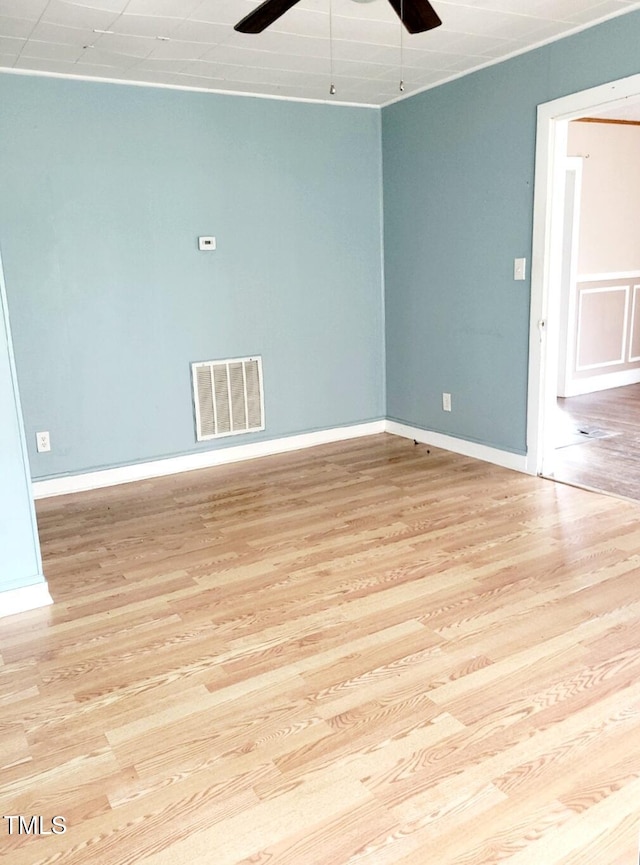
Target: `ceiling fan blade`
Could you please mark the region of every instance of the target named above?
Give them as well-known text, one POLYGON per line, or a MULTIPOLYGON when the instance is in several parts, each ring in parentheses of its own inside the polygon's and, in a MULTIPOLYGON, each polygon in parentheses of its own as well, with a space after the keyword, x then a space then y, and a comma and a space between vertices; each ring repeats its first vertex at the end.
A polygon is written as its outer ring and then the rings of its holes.
POLYGON ((245 33, 260 33, 296 4, 300 0, 266 0, 264 2, 235 25, 234 30, 245 33))
POLYGON ((388 0, 402 21, 406 29, 412 34, 424 32, 436 28, 443 23, 431 5, 427 0, 388 0))

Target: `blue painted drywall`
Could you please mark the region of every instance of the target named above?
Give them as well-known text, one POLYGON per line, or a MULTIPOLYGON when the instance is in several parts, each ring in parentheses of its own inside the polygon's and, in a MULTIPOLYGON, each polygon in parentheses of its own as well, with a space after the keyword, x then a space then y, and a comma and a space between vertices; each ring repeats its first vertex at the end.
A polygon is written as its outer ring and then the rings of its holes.
POLYGON ((0 615, 2 615, 2 592, 35 584, 44 581, 31 494, 31 489, 21 417, 21 413, 12 354, 10 333, 2 272, 2 262, 0 259, 0 615))
POLYGON ((525 452, 529 284, 512 282, 513 257, 531 255, 536 104, 637 72, 640 13, 633 13, 391 106, 377 111, 0 74, 0 226, 19 380, 34 478, 49 477, 364 421, 384 416, 518 453, 525 452), (264 433, 197 446, 194 439, 189 371, 190 361, 260 353, 264 356, 267 426, 264 433), (33 451, 34 433, 42 428, 52 432, 53 453, 39 456, 33 451), (381 187, 384 191, 385 309, 382 304, 381 187), (216 234, 216 253, 198 253, 197 235, 216 234), (441 392, 453 394, 453 413, 441 411, 441 392))
POLYGON ((0 229, 19 383, 34 478, 48 477, 367 421, 384 416, 383 310, 381 260, 381 164, 380 111, 0 74, 0 229), (190 377, 191 361, 262 354, 267 429, 262 433, 202 444, 195 443, 190 377), (32 450, 36 430, 50 430, 53 452, 42 456, 32 450), (216 235, 217 252, 198 252, 197 236, 216 235))
POLYGON ((525 256, 531 262, 534 166, 537 104, 640 72, 640 12, 635 12, 384 108, 382 113, 387 403, 388 416, 409 424, 518 453, 526 453, 526 419, 530 282, 513 282, 513 258, 525 256), (442 392, 452 393, 453 412, 442 411, 442 392))

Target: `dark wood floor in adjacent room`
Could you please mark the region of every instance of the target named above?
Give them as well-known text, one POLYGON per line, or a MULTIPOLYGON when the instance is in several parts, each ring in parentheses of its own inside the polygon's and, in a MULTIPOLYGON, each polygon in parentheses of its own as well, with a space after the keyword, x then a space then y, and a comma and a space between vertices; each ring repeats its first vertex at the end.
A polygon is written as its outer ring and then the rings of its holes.
POLYGON ((640 505, 531 477, 384 435, 251 462, 38 502, 44 562, 55 606, 0 620, 1 813, 66 817, 65 835, 37 837, 0 836, 0 861, 18 865, 445 865, 627 865, 637 862, 640 806, 640 505))
POLYGON ((609 390, 558 400, 560 410, 574 426, 599 429, 613 434, 605 438, 585 438, 582 442, 558 449, 555 454, 553 476, 556 480, 594 489, 640 501, 640 383, 609 390))

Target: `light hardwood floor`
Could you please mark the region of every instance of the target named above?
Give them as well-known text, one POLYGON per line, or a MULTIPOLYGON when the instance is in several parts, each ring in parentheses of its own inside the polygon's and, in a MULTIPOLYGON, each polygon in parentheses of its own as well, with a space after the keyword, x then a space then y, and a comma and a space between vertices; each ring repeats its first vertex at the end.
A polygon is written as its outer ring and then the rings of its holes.
POLYGON ((37 508, 46 568, 55 606, 0 620, 1 814, 65 816, 67 833, 40 837, 10 835, 0 820, 0 861, 18 865, 188 865, 492 865, 636 865, 640 809, 640 505, 541 480, 385 435, 262 460, 40 502, 37 508))

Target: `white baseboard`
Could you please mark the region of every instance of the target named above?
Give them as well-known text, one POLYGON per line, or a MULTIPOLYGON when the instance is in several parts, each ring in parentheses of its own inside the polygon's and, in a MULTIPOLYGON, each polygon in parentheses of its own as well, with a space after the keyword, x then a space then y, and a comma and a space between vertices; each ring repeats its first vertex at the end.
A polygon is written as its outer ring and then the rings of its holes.
POLYGON ((526 456, 509 452, 439 433, 416 428, 397 422, 387 420, 386 425, 386 431, 390 433, 447 450, 456 453, 525 473, 532 473, 528 465, 526 456))
POLYGON ((22 612, 32 610, 52 604, 53 602, 46 582, 41 582, 33 585, 4 592, 0 592, 0 618, 22 612))
POLYGON ((33 482, 33 497, 38 499, 91 490, 194 470, 303 449, 319 445, 387 432, 507 468, 531 474, 526 457, 443 434, 424 430, 388 420, 381 420, 348 427, 336 428, 249 444, 219 449, 99 471, 33 482))
POLYGON ((581 379, 573 379, 569 382, 564 394, 558 394, 562 397, 570 397, 640 383, 640 368, 620 371, 596 375, 581 379))
POLYGON ((381 420, 347 427, 340 427, 287 437, 207 451, 187 455, 80 474, 33 482, 32 487, 34 498, 38 499, 96 489, 199 469, 303 449, 315 446, 385 432, 385 421, 381 420))

